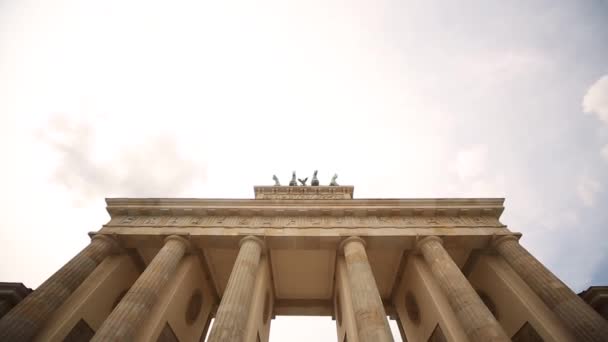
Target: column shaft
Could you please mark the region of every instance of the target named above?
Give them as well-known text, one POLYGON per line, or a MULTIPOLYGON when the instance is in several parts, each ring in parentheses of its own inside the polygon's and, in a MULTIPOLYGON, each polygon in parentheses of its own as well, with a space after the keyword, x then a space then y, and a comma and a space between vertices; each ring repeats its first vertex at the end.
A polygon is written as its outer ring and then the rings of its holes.
POLYGON ((223 295, 209 336, 208 341, 213 342, 220 342, 242 341, 244 336, 251 304, 255 280, 263 247, 263 241, 253 236, 248 236, 241 240, 239 252, 231 273, 228 283, 223 295))
POLYGON ((152 309, 158 298, 159 293, 167 283, 185 254, 189 243, 183 238, 176 236, 169 236, 164 245, 145 270, 132 286, 124 297, 98 330, 92 341, 133 341, 139 328, 147 317, 147 313, 152 309))
POLYGON ((518 242, 515 236, 505 236, 495 241, 495 248, 498 252, 511 266, 516 272, 541 299, 577 337, 581 341, 606 341, 608 337, 608 323, 567 286, 561 281, 523 247, 518 242))
POLYGON ((118 246, 112 238, 104 235, 95 235, 90 244, 58 271, 42 284, 0 320, 0 341, 28 341, 34 338, 53 313, 78 287, 106 257, 117 250, 118 246))
POLYGON ((487 307, 484 304, 463 274, 444 248, 439 237, 432 236, 425 238, 419 242, 418 247, 422 253, 434 277, 445 294, 460 323, 471 341, 511 341, 487 307))
POLYGON ((349 284, 347 266, 343 256, 339 256, 336 265, 336 277, 335 281, 336 285, 335 293, 336 299, 336 311, 335 313, 338 336, 338 341, 348 340, 350 342, 359 342, 356 321, 354 313, 351 288, 349 284), (340 339, 341 335, 339 330, 343 330, 344 338, 340 339))
POLYGON ((347 269, 348 277, 351 289, 353 307, 355 315, 359 341, 364 342, 376 342, 393 341, 392 335, 384 308, 365 250, 364 241, 358 237, 351 237, 342 242, 347 269))

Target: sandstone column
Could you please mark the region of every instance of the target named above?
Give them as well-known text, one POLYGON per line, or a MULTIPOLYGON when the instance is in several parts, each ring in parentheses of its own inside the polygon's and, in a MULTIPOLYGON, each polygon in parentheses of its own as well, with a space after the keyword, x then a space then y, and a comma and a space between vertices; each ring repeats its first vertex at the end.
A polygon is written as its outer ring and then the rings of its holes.
POLYGON ((350 237, 343 241, 340 247, 344 252, 348 277, 351 289, 351 295, 357 328, 359 341, 364 342, 376 342, 393 341, 392 335, 383 305, 365 250, 365 242, 359 237, 350 237))
POLYGON ((240 241, 240 249, 226 288, 223 295, 209 336, 208 341, 213 342, 224 342, 241 341, 243 340, 251 304, 255 281, 260 259, 264 246, 264 242, 258 238, 253 236, 247 236, 240 241))
POLYGON ((535 258, 522 246, 518 242, 516 236, 511 235, 501 237, 494 242, 494 247, 498 252, 541 299, 581 341, 608 341, 608 324, 605 320, 535 258))
POLYGON ((471 341, 511 341, 487 307, 484 304, 468 281, 443 247, 441 238, 434 236, 424 237, 416 246, 422 253, 434 277, 446 296, 460 323, 471 341))
POLYGON ((107 256, 119 250, 118 244, 110 237, 106 235, 94 235, 90 244, 28 296, 0 320, 0 341, 27 341, 33 339, 56 309, 64 302, 107 256))
POLYGON ((175 271, 189 246, 189 242, 181 237, 173 235, 166 238, 164 245, 145 270, 135 282, 121 301, 104 322, 91 341, 133 341, 139 328, 156 302, 161 291, 175 271))

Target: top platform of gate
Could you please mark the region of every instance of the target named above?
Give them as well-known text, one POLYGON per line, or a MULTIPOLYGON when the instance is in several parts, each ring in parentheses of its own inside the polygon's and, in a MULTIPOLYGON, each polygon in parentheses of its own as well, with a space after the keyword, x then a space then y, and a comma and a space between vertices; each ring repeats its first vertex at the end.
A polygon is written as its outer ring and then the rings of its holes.
POLYGON ((255 195, 255 199, 276 200, 336 200, 353 199, 354 186, 254 186, 255 195))

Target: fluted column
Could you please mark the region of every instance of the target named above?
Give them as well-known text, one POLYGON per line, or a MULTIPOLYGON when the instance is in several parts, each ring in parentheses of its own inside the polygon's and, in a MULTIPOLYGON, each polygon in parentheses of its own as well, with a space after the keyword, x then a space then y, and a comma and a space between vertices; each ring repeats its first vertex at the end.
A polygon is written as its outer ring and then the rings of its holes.
POLYGON ((94 336, 92 341, 133 341, 139 329, 156 302, 159 294, 174 273, 189 246, 189 242, 181 237, 173 235, 166 238, 164 245, 113 311, 107 318, 94 336))
POLYGON ((608 341, 608 323, 567 286, 561 281, 523 247, 519 243, 517 237, 511 235, 498 238, 494 243, 494 247, 528 285, 556 315, 577 337, 579 341, 608 341))
POLYGON ((228 283, 223 295, 209 336, 208 341, 213 342, 224 342, 241 341, 243 340, 251 304, 255 280, 262 251, 264 247, 264 242, 258 238, 253 236, 247 236, 240 241, 240 249, 235 263, 232 269, 228 283))
POLYGON ((22 301, 0 320, 0 341, 28 341, 34 338, 52 314, 78 287, 108 255, 118 251, 118 244, 110 237, 106 235, 95 235, 90 244, 22 301))
POLYGON ((430 236, 422 239, 417 245, 437 282, 445 294, 451 307, 467 335, 471 341, 510 341, 506 334, 494 317, 444 248, 443 247, 441 238, 434 236, 430 236))
POLYGON ((394 341, 389 327, 387 317, 365 250, 365 243, 360 237, 350 237, 343 241, 340 247, 344 252, 348 277, 351 289, 351 295, 357 328, 359 341, 364 342, 375 342, 394 341))

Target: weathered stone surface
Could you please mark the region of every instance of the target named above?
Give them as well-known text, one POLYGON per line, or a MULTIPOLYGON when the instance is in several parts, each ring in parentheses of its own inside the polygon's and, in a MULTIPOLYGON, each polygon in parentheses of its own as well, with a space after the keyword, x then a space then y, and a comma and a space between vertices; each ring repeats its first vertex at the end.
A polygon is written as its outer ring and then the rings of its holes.
POLYGON ((449 302, 452 309, 455 313, 465 332, 471 341, 510 341, 510 340, 494 317, 490 311, 484 304, 478 295, 449 255, 442 246, 442 240, 438 237, 433 236, 424 238, 418 243, 418 247, 429 266, 434 277, 445 294, 449 302))
POLYGON ((254 289, 254 285, 261 255, 264 245, 263 241, 258 238, 249 235, 241 240, 239 252, 235 263, 233 267, 227 287, 222 297, 208 341, 213 342, 217 342, 242 341, 245 335, 245 330, 254 289))
POLYGON ((290 183, 290 187, 268 186, 259 186, 255 187, 255 193, 256 199, 278 200, 279 199, 293 199, 297 200, 306 199, 324 199, 337 200, 352 199, 353 191, 353 187, 349 186, 319 186, 318 181, 314 187, 307 187, 306 184, 308 177, 303 179, 299 179, 301 186, 292 185, 293 179, 290 183))
POLYGON ((105 257, 118 250, 118 246, 112 238, 104 235, 95 235, 90 244, 53 275, 0 320, 0 341, 29 341, 38 333, 52 313, 63 303, 102 261, 105 257))
POLYGON ((456 216, 452 217, 392 216, 383 215, 357 216, 352 215, 335 217, 317 215, 313 216, 248 216, 226 215, 218 216, 122 216, 112 220, 107 226, 114 227, 130 226, 137 227, 214 227, 236 228, 245 227, 278 228, 291 227, 306 228, 323 227, 327 228, 352 227, 376 228, 395 227, 401 228, 410 227, 504 227, 496 218, 487 216, 464 217, 456 216))
POLYGON ((577 337, 581 341, 608 341, 608 322, 605 320, 542 264, 527 251, 524 247, 520 245, 515 236, 506 236, 498 239, 494 244, 495 248, 528 285, 577 337))
POLYGON ((159 293, 166 284, 175 271, 180 261, 185 254, 189 244, 186 239, 176 236, 168 236, 164 245, 146 269, 133 285, 110 315, 104 322, 95 335, 92 341, 132 341, 136 335, 139 328, 156 302, 159 293))
POLYGON ((352 300, 357 328, 359 341, 366 342, 376 342, 393 341, 385 310, 365 251, 365 243, 360 237, 351 237, 342 242, 349 281, 352 293, 352 300))

